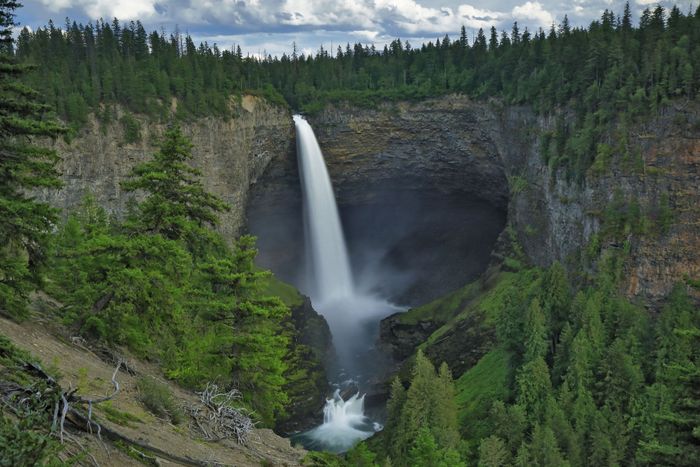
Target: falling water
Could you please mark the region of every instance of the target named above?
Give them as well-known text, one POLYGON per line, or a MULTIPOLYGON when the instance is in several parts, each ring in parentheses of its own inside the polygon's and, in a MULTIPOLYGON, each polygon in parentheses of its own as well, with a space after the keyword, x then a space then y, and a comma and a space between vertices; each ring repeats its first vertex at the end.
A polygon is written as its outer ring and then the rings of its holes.
POLYGON ((306 228, 313 268, 313 293, 316 299, 323 302, 353 296, 353 281, 345 242, 332 187, 321 150, 310 125, 303 117, 295 114, 294 119, 297 136, 297 150, 304 197, 306 228))
MULTIPOLYGON (((333 190, 321 150, 310 125, 303 117, 295 114, 294 119, 297 135, 297 149, 300 174, 304 197, 306 239, 311 261, 311 296, 314 307, 326 317, 332 332, 338 363, 345 377, 356 377, 363 365, 368 366, 361 356, 367 353, 368 340, 373 334, 367 331, 367 325, 380 314, 386 315, 392 307, 385 302, 355 292, 349 259, 333 190)), ((308 448, 342 452, 352 447, 355 443, 372 435, 382 426, 372 422, 364 413, 364 397, 358 392, 344 401, 338 389, 332 398, 328 400, 324 409, 324 423, 298 437, 308 448)))

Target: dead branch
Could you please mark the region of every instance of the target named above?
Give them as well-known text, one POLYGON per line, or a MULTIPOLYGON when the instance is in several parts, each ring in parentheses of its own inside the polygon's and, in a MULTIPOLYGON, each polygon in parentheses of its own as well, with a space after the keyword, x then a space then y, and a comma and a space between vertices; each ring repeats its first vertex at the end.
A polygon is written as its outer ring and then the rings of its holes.
POLYGON ((110 302, 115 295, 114 291, 110 291, 105 294, 93 304, 91 312, 97 313, 103 310, 110 302))
MULTIPOLYGON (((34 385, 23 387, 14 382, 0 381, 0 402, 18 416, 26 415, 29 411, 44 410, 48 413, 53 415, 51 432, 60 439, 62 443, 68 441, 82 447, 80 443, 66 430, 68 426, 84 432, 92 433, 95 429, 98 437, 101 441, 103 436, 113 441, 119 441, 143 450, 142 455, 149 457, 147 453, 179 464, 198 467, 212 465, 210 463, 176 455, 134 439, 128 437, 107 427, 103 427, 92 418, 92 409, 93 405, 113 399, 120 392, 120 385, 116 378, 123 363, 120 359, 113 373, 111 381, 114 389, 110 395, 94 398, 86 398, 76 395, 77 388, 64 390, 57 381, 44 371, 39 365, 32 363, 24 363, 23 370, 44 381, 47 387, 44 391, 38 391, 34 385)), ((96 466, 98 462, 90 455, 92 461, 96 466)))
POLYGON ((226 391, 221 391, 217 385, 209 383, 203 391, 197 393, 200 397, 200 404, 188 408, 194 423, 191 429, 204 439, 210 441, 217 441, 225 439, 234 439, 240 444, 246 444, 255 424, 245 409, 234 407, 235 403, 243 398, 239 390, 233 389, 226 391))

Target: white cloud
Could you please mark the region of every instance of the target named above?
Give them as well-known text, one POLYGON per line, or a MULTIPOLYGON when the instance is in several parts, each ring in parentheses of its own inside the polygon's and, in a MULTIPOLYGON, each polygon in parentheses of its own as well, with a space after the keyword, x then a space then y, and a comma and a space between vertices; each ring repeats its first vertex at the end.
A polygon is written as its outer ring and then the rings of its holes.
POLYGON ((454 9, 449 7, 431 8, 422 5, 413 0, 375 0, 374 5, 377 16, 384 20, 384 24, 394 24, 401 30, 411 34, 420 32, 435 33, 456 32, 464 25, 472 28, 489 27, 497 23, 504 17, 504 13, 478 8, 468 4, 461 4, 454 9))
POLYGON ((126 20, 139 19, 143 20, 153 17, 157 14, 155 6, 157 0, 39 0, 49 11, 56 12, 70 8, 82 9, 87 14, 90 19, 96 19, 101 17, 107 19, 115 17, 126 20))
MULTIPOLYGON (((478 28, 486 29, 492 26, 509 31, 513 20, 517 20, 523 28, 547 27, 566 14, 574 18, 576 25, 586 25, 590 20, 599 19, 604 8, 611 8, 618 14, 622 12, 625 0, 572 0, 566 3, 559 0, 436 0, 24 0, 26 6, 18 12, 21 23, 39 26, 52 18, 60 24, 66 15, 83 22, 100 18, 140 19, 148 29, 161 29, 172 30, 178 24, 181 31, 188 31, 198 38, 208 37, 209 43, 218 42, 222 45, 240 44, 245 53, 267 50, 273 53, 289 52, 293 41, 304 45, 305 50, 317 50, 319 44, 342 43, 358 40, 367 43, 374 42, 379 48, 398 36, 416 46, 447 34, 455 38, 463 24, 472 36, 478 28), (216 35, 227 38, 220 41, 212 40, 216 35), (31 18, 31 22, 24 20, 23 16, 31 18)), ((634 0, 634 15, 639 14, 644 6, 660 3, 668 8, 672 0, 634 0)), ((676 0, 680 8, 685 11, 692 0, 676 0)))
POLYGON ((349 35, 363 42, 377 42, 379 35, 379 31, 369 30, 358 30, 354 31, 349 31, 349 35))
POLYGON ((539 26, 550 26, 554 21, 554 16, 544 8, 542 4, 536 1, 534 2, 528 1, 524 4, 515 6, 512 11, 513 18, 519 21, 534 22, 539 26))

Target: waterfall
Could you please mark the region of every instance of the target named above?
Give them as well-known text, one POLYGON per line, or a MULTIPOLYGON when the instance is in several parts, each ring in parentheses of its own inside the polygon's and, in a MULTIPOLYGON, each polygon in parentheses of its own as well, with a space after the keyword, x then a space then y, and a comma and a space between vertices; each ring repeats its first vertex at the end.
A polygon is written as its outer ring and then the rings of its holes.
POLYGON ((312 265, 314 298, 322 302, 352 296, 354 288, 346 246, 330 178, 328 174, 321 150, 310 125, 303 117, 295 114, 294 119, 296 129, 298 161, 303 190, 305 214, 305 225, 312 265))
MULTIPOLYGON (((326 318, 331 330, 340 374, 349 379, 354 387, 360 386, 351 378, 356 378, 367 368, 375 364, 378 359, 367 358, 368 351, 376 337, 378 319, 398 309, 385 301, 360 293, 355 290, 345 241, 331 182, 322 153, 311 126, 303 117, 295 114, 294 119, 297 137, 297 155, 303 193, 306 243, 310 259, 309 284, 311 297, 314 307, 326 318)), ((344 400, 337 389, 334 396, 325 403, 323 424, 297 437, 307 448, 343 452, 351 448, 355 443, 370 436, 381 428, 380 424, 372 422, 364 413, 364 397, 358 392, 344 400)))
POLYGON ((364 397, 357 393, 344 401, 340 396, 337 389, 332 398, 327 400, 324 410, 324 423, 306 433, 306 437, 310 440, 306 447, 325 450, 333 452, 343 452, 348 450, 356 443, 371 436, 378 428, 364 414, 364 397))

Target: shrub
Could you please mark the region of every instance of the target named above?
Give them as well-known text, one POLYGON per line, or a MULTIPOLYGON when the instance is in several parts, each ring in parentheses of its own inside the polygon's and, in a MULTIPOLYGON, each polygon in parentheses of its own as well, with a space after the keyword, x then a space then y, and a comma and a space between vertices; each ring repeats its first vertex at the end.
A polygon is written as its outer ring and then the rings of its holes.
POLYGON ((137 386, 139 393, 139 399, 144 406, 157 417, 170 419, 173 424, 178 424, 184 422, 184 414, 181 408, 177 404, 171 392, 167 386, 160 383, 151 377, 144 377, 138 381, 137 386))

